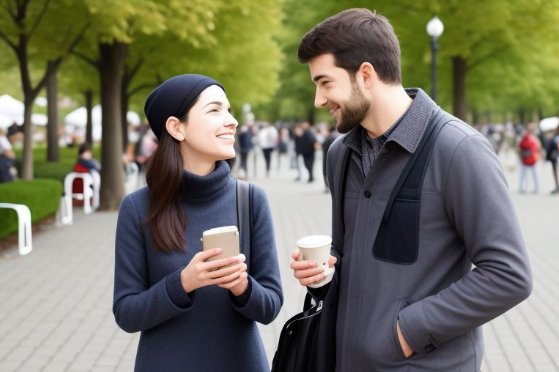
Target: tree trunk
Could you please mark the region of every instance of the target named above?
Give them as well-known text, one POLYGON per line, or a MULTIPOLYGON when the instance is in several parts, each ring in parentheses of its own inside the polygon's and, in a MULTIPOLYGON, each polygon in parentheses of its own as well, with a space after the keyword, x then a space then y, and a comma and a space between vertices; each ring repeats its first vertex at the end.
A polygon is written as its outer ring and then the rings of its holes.
POLYGON ((522 108, 521 107, 518 111, 519 120, 520 124, 524 125, 526 124, 526 120, 525 110, 522 108))
POLYGON ((121 120, 121 72, 125 60, 127 45, 116 42, 112 44, 99 43, 100 61, 100 79, 101 87, 100 94, 102 110, 102 161, 100 210, 117 210, 124 195, 124 175, 122 159, 123 154, 121 120))
POLYGON ((127 120, 128 104, 128 97, 125 86, 121 84, 121 116, 122 140, 122 148, 126 150, 128 143, 128 124, 127 120))
POLYGON ((315 122, 315 109, 316 108, 312 107, 308 109, 307 118, 307 120, 311 126, 313 126, 315 122))
POLYGON ((58 88, 57 79, 58 63, 52 61, 48 61, 47 66, 47 82, 46 82, 48 123, 47 124, 47 162, 59 162, 59 146, 58 139, 59 141, 58 130, 58 111, 57 100, 58 88))
POLYGON ((477 110, 473 110, 472 113, 472 125, 475 125, 479 123, 479 111, 477 110))
POLYGON ((33 130, 31 120, 33 102, 37 94, 32 87, 31 83, 28 60, 27 47, 27 40, 24 35, 20 35, 19 40, 20 40, 17 54, 20 70, 20 76, 22 85, 22 89, 24 97, 24 114, 23 131, 24 135, 20 178, 26 180, 32 180, 34 174, 33 165, 33 144, 32 140, 33 130))
POLYGON ((466 84, 467 62, 463 57, 457 56, 452 57, 453 73, 453 111, 455 116, 463 121, 467 121, 467 107, 466 84))
POLYGON ((24 93, 24 102, 25 106, 24 111, 24 116, 23 131, 24 135, 23 142, 22 165, 20 178, 26 180, 32 180, 34 175, 33 162, 33 144, 32 139, 33 133, 33 129, 31 121, 32 110, 32 106, 34 101, 34 97, 32 97, 32 93, 24 93))
POLYGON ((91 90, 87 90, 83 93, 85 98, 86 118, 86 143, 91 146, 93 143, 93 138, 92 134, 93 128, 92 118, 93 100, 93 93, 91 90))

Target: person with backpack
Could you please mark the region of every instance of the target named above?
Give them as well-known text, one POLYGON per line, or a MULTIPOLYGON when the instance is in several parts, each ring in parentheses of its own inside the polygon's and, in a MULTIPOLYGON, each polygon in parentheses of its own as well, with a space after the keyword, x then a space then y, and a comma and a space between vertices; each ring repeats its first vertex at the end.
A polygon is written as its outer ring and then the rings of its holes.
POLYGON ((534 193, 538 193, 538 179, 536 169, 537 162, 539 161, 541 152, 541 143, 535 132, 537 127, 535 123, 530 123, 526 125, 525 131, 518 145, 519 154, 521 162, 521 166, 519 184, 519 193, 526 193, 527 183, 527 173, 531 173, 534 184, 534 193))
POLYGON ((291 266, 301 285, 317 287, 307 289, 317 302, 323 299, 321 318, 336 313, 335 340, 317 340, 317 358, 335 357, 335 361, 319 371, 394 372, 435 371, 439 372, 480 371, 483 357, 482 325, 504 313, 528 297, 532 289, 532 275, 526 247, 501 165, 490 143, 469 125, 445 112, 420 88, 403 89, 400 69, 400 48, 395 32, 386 18, 367 9, 349 9, 324 20, 305 35, 297 48, 299 61, 308 64, 312 81, 316 84, 315 106, 329 110, 341 135, 331 146, 327 158, 327 177, 332 199, 332 247, 329 265, 336 270, 328 284, 322 263, 301 259, 299 250, 293 252, 291 266), (328 293, 338 290, 340 295, 328 302, 328 293))
POLYGON ((550 162, 552 167, 552 171, 554 183, 554 188, 551 192, 551 194, 559 194, 559 178, 558 169, 557 165, 559 157, 559 125, 552 136, 547 143, 546 150, 546 160, 550 162))
MULTIPOLYGON (((262 189, 250 184, 246 195, 237 192, 237 181, 230 174, 230 166, 225 160, 235 157, 234 143, 237 125, 224 89, 220 83, 206 76, 188 74, 173 77, 160 85, 147 98, 144 109, 150 127, 158 139, 158 147, 150 158, 146 176, 147 186, 127 195, 121 203, 116 230, 113 313, 118 326, 128 333, 141 332, 134 371, 139 372, 229 371, 234 372, 261 372, 269 369, 268 359, 256 323, 268 324, 277 317, 283 302, 283 298, 273 225, 267 197, 262 189), (239 244, 241 254, 217 258, 226 248, 217 246, 202 250, 201 239, 205 231, 221 227, 238 226, 241 233, 239 244), (238 209, 238 197, 244 195, 250 205, 238 209), (249 222, 249 234, 243 234, 249 222), (237 213, 248 209, 249 213, 237 213)), ((234 248, 234 240, 228 240, 234 248)))

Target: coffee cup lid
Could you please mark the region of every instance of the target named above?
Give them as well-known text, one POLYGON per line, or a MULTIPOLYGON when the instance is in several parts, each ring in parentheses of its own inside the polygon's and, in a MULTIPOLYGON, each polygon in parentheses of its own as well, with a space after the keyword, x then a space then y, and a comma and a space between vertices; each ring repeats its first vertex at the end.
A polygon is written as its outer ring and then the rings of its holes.
POLYGON ((301 248, 313 248, 320 247, 326 245, 331 244, 332 240, 333 239, 329 236, 323 235, 314 235, 310 236, 304 237, 297 241, 297 246, 301 248))

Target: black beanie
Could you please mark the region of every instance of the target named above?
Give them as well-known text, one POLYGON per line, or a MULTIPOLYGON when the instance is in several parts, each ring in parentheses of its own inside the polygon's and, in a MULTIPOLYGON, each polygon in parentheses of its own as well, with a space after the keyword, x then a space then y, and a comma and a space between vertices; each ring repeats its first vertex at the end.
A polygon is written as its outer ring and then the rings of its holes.
POLYGON ((159 140, 165 127, 165 123, 170 116, 174 116, 181 119, 191 107, 196 98, 209 86, 216 85, 225 90, 221 84, 213 79, 206 76, 194 74, 186 74, 173 77, 167 80, 151 92, 146 100, 144 107, 144 111, 150 127, 159 140))

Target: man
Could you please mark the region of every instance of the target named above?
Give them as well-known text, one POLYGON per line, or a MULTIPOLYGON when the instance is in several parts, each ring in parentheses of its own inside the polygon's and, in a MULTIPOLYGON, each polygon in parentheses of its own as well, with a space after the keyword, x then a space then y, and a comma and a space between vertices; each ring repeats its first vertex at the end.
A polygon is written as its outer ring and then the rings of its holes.
POLYGON ((315 152, 317 145, 317 141, 314 132, 311 128, 310 123, 306 122, 301 123, 302 134, 300 140, 300 152, 303 158, 304 165, 308 172, 309 176, 308 183, 314 182, 313 170, 314 166, 315 156, 315 152))
POLYGON ((242 175, 244 179, 248 179, 248 173, 247 166, 248 156, 253 147, 253 142, 252 127, 250 123, 246 123, 241 127, 238 137, 239 135, 240 162, 240 170, 242 171, 242 175))
MULTIPOLYGON (((487 140, 468 125, 449 115, 434 143, 421 190, 420 214, 411 217, 392 209, 410 231, 390 238, 394 241, 417 240, 414 252, 400 252, 390 245, 379 247, 375 242, 392 191, 407 162, 415 151, 432 115, 439 111, 436 105, 421 89, 404 89, 401 82, 399 45, 393 29, 385 18, 366 9, 349 9, 325 20, 306 34, 299 45, 298 59, 309 66, 312 80, 316 85, 315 106, 328 109, 335 119, 338 131, 345 134, 334 142, 328 153, 327 171, 333 206, 332 255, 329 263, 336 266, 336 275, 339 279, 339 299, 336 326, 336 371, 479 371, 483 354, 482 325, 505 312, 529 296, 532 286, 532 276, 520 229, 499 161, 487 140), (349 155, 345 179, 340 165, 345 153, 349 155)), ((315 262, 299 260, 300 253, 295 251, 291 268, 303 286, 325 279, 325 275, 315 262)), ((317 290, 309 290, 315 298, 322 298, 331 288, 327 284, 317 290)))

